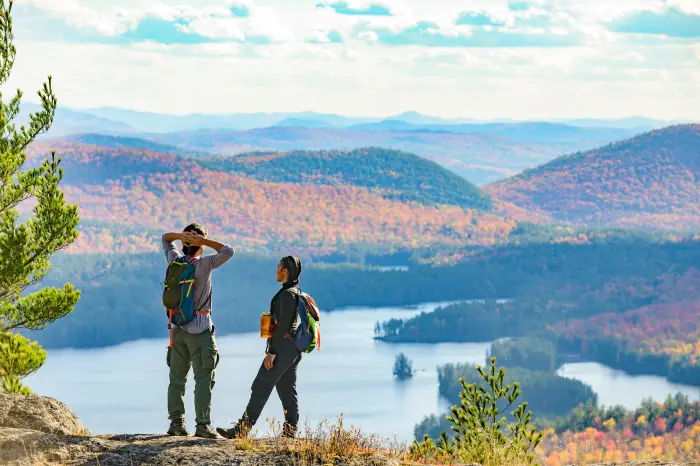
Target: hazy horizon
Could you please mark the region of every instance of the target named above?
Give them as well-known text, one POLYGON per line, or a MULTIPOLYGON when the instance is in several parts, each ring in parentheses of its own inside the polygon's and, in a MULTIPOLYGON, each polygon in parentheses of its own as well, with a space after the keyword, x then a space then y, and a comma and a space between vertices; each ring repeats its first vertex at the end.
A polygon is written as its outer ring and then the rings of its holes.
MULTIPOLYGON (((507 116, 483 117, 476 115, 459 115, 453 116, 441 114, 426 113, 412 109, 408 109, 387 114, 383 113, 372 114, 368 113, 363 114, 345 113, 338 111, 318 111, 310 109, 301 109, 261 111, 237 111, 215 113, 199 112, 163 112, 136 108, 115 106, 111 105, 107 106, 81 107, 63 105, 59 100, 57 109, 88 113, 105 110, 110 110, 177 117, 199 116, 210 117, 220 117, 250 115, 290 115, 311 114, 342 117, 354 119, 374 119, 378 120, 395 118, 410 114, 427 118, 442 119, 447 121, 470 120, 476 123, 485 122, 537 122, 562 123, 579 120, 619 121, 636 119, 653 120, 671 123, 677 122, 688 123, 700 123, 700 118, 662 118, 652 115, 631 114, 615 117, 606 117, 591 115, 576 115, 569 117, 516 118, 507 116)), ((30 103, 39 106, 39 101, 30 97, 23 96, 22 103, 30 103)))

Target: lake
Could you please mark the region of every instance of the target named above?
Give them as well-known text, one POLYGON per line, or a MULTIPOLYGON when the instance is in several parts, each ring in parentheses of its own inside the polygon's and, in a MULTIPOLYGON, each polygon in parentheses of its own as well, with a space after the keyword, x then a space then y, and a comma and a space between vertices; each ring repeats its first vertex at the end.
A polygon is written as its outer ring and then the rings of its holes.
MULTIPOLYGON (((323 419, 335 420, 342 412, 346 425, 361 426, 366 432, 407 441, 413 438, 413 427, 427 415, 446 411, 448 404, 439 398, 436 365, 448 363, 483 363, 489 343, 393 344, 373 341, 375 321, 408 317, 446 303, 428 303, 408 308, 356 308, 322 314, 322 350, 304 356, 299 369, 298 388, 302 418, 315 425, 323 419), (410 381, 400 382, 393 380, 392 371, 395 356, 401 351, 412 360, 416 374, 410 381)), ((166 402, 168 371, 165 361, 168 338, 164 339, 135 341, 108 348, 81 350, 74 349, 50 350, 45 367, 25 380, 35 393, 59 399, 72 409, 93 434, 164 432, 168 426, 166 402)), ((212 419, 215 426, 228 426, 240 416, 248 400, 252 381, 264 356, 265 342, 257 333, 221 336, 217 338, 221 357, 212 402, 212 419)), ((650 376, 630 376, 595 363, 575 363, 563 366, 558 373, 589 383, 598 394, 600 404, 620 404, 634 409, 645 396, 661 401, 669 394, 681 391, 693 399, 700 398, 699 388, 669 383, 665 378, 650 376)), ((267 432, 266 418, 283 419, 281 404, 274 390, 257 426, 263 434, 267 432)), ((188 425, 194 428, 193 395, 194 383, 190 374, 185 400, 188 425)))

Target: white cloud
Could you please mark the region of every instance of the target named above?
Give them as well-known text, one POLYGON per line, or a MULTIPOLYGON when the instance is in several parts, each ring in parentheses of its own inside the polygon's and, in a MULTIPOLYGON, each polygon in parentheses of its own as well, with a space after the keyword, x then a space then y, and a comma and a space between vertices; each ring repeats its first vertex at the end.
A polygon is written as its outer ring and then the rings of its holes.
POLYGON ((208 17, 210 18, 198 18, 191 21, 185 25, 177 25, 176 27, 184 32, 197 34, 203 37, 214 39, 230 39, 238 41, 244 41, 245 35, 241 29, 241 25, 239 19, 229 18, 208 17))
POLYGON ((288 27, 285 21, 277 10, 269 6, 259 6, 251 12, 251 16, 248 22, 248 34, 256 36, 265 36, 270 38, 277 42, 281 42, 294 40, 295 36, 294 32, 288 27))
POLYGON ((362 54, 357 51, 352 49, 344 48, 341 52, 341 54, 342 58, 346 61, 352 61, 352 62, 360 60, 362 56, 362 54))
POLYGON ((684 11, 684 12, 693 14, 700 15, 700 2, 696 0, 667 0, 666 3, 669 7, 677 7, 684 11))
MULTIPOLYGON (((169 21, 183 20, 196 22, 191 30, 200 30, 206 25, 211 25, 220 32, 224 20, 237 18, 231 7, 244 8, 248 10, 254 9, 255 5, 249 0, 221 1, 204 5, 198 7, 182 3, 174 4, 160 1, 154 2, 106 2, 101 4, 97 2, 90 2, 75 0, 27 0, 28 4, 32 5, 54 17, 63 19, 69 24, 79 28, 87 28, 108 36, 116 36, 133 29, 143 20, 147 18, 169 21)), ((227 32, 224 36, 231 34, 227 32)), ((224 29, 229 30, 230 26, 224 29)))
MULTIPOLYGON (((339 14, 300 0, 260 0, 244 3, 250 14, 245 19, 232 14, 227 0, 164 0, 154 3, 134 0, 26 0, 36 6, 79 27, 112 36, 134 29, 141 19, 185 20, 187 31, 214 39, 228 39, 239 42, 167 45, 148 40, 127 45, 105 45, 50 42, 22 36, 11 87, 21 87, 29 98, 49 73, 53 75, 60 104, 78 107, 114 106, 179 113, 314 110, 352 114, 387 115, 409 110, 451 116, 538 118, 561 116, 622 116, 637 114, 661 117, 700 117, 700 45, 659 38, 640 38, 613 33, 604 25, 615 17, 634 10, 662 8, 662 0, 537 0, 534 7, 524 11, 508 11, 506 0, 408 0, 398 3, 377 2, 390 8, 394 16, 359 17, 339 14), (421 20, 437 24, 423 33, 453 36, 474 34, 479 28, 454 24, 463 11, 479 11, 505 23, 505 28, 553 36, 578 31, 585 39, 579 47, 508 48, 383 46, 375 28, 382 27, 397 33, 421 20), (345 42, 336 46, 306 44, 309 37, 323 43, 330 31, 337 31, 345 42), (240 41, 257 37, 262 44, 267 37, 273 44, 260 46, 240 41)), ((687 12, 700 7, 698 0, 667 0, 687 12)))
POLYGON ((317 43, 330 43, 331 41, 328 36, 329 32, 328 30, 323 30, 317 29, 313 31, 312 31, 310 36, 310 40, 317 43))
POLYGON ((619 61, 633 63, 641 63, 645 62, 645 57, 641 53, 628 51, 624 53, 615 60, 619 61))
POLYGON ((297 51, 293 54, 293 58, 298 58, 310 60, 322 60, 329 61, 338 59, 338 54, 334 51, 322 46, 312 46, 308 45, 303 47, 297 51))
POLYGON ((64 19, 71 25, 80 28, 90 28, 104 35, 113 36, 123 33, 137 25, 140 18, 134 15, 128 10, 120 12, 117 8, 112 7, 110 11, 97 11, 81 3, 77 0, 28 0, 28 4, 32 5, 53 16, 64 19))
POLYGON ((696 43, 698 44, 692 44, 690 47, 693 52, 694 52, 698 60, 700 60, 700 43, 696 43))
MULTIPOLYGON (((301 51, 289 45, 264 48, 269 57, 263 60, 239 55, 208 55, 196 53, 164 53, 160 50, 139 50, 110 46, 24 43, 10 87, 20 85, 26 92, 35 89, 50 71, 53 75, 60 104, 81 107, 108 105, 174 113, 203 112, 215 113, 299 110, 333 111, 348 114, 387 115, 410 109, 450 116, 537 118, 560 116, 619 116, 639 114, 673 117, 692 115, 700 102, 700 90, 692 81, 698 74, 673 72, 619 72, 604 59, 605 52, 588 49, 552 51, 474 50, 456 52, 454 63, 409 62, 403 54, 388 54, 394 59, 388 60, 385 52, 366 50, 355 52, 358 62, 345 61, 341 53, 311 47, 301 51)), ((416 47, 409 52, 415 56, 426 51, 416 47)), ((434 53, 433 58, 446 58, 447 53, 434 53)))
POLYGON ((378 42, 379 38, 376 32, 367 30, 363 30, 358 34, 358 38, 365 41, 372 43, 374 43, 378 42))

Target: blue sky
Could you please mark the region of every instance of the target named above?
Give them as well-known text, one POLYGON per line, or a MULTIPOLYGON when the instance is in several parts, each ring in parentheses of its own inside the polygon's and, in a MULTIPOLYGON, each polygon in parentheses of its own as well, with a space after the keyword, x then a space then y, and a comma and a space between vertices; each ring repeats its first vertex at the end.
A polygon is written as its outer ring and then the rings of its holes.
POLYGON ((9 86, 22 88, 29 98, 48 74, 53 75, 59 104, 75 107, 113 106, 166 113, 226 113, 312 110, 353 115, 389 115, 409 110, 454 117, 536 119, 578 117, 618 117, 640 115, 663 118, 700 119, 700 0, 153 0, 26 0, 15 5, 14 16, 18 57, 9 86))

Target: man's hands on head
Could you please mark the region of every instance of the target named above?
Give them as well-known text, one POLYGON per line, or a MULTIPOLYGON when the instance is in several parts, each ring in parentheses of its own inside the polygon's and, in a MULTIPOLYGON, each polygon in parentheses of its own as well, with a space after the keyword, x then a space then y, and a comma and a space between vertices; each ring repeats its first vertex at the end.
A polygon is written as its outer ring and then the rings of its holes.
POLYGON ((196 246, 200 246, 204 245, 205 238, 197 233, 193 232, 183 232, 180 239, 184 245, 189 245, 196 246))
POLYGON ((164 240, 169 243, 178 240, 182 241, 183 245, 200 246, 207 246, 219 252, 226 245, 218 241, 205 237, 194 232, 182 232, 178 233, 172 232, 164 234, 164 240))

